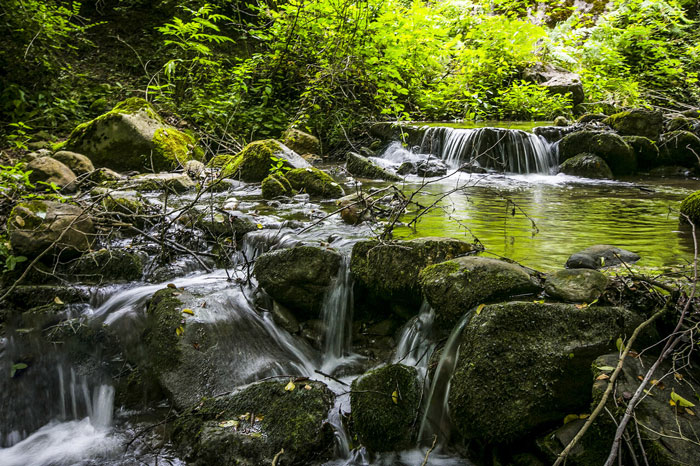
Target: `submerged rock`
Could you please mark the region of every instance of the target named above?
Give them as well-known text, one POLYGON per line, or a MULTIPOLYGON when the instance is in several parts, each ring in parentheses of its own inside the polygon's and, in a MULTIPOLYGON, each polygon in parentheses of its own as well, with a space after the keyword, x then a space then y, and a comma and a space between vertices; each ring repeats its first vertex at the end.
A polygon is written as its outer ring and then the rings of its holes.
POLYGON ((607 286, 608 282, 608 278, 600 272, 587 269, 567 269, 554 272, 548 275, 545 282, 545 291, 551 297, 565 301, 590 303, 599 298, 607 286))
POLYGON ((317 137, 297 129, 291 128, 284 132, 282 138, 282 143, 294 151, 299 154, 312 154, 317 156, 322 154, 320 141, 317 137))
POLYGON ((87 174, 93 171, 94 167, 91 160, 86 156, 78 153, 67 151, 58 151, 51 156, 68 167, 78 176, 87 174))
POLYGON ((623 262, 629 264, 637 261, 641 258, 638 254, 619 248, 609 245, 594 245, 570 256, 566 263, 566 268, 577 269, 581 268, 592 269, 619 265, 623 262))
POLYGON ((262 192, 262 197, 265 199, 273 199, 281 197, 289 197, 294 195, 294 191, 288 179, 279 174, 271 174, 264 179, 261 184, 262 192))
POLYGON ((696 191, 685 198, 681 203, 680 208, 680 213, 683 214, 679 216, 680 221, 686 223, 689 221, 700 227, 700 191, 696 191))
POLYGON ((367 158, 359 154, 352 152, 348 152, 346 160, 346 168, 350 174, 356 177, 374 179, 380 179, 388 181, 400 181, 401 178, 376 164, 367 158))
POLYGON ((642 108, 636 108, 631 110, 620 112, 612 115, 604 120, 603 123, 608 125, 624 136, 642 136, 653 140, 657 140, 662 131, 663 125, 663 118, 662 113, 642 108))
POLYGON ((426 268, 420 274, 420 283, 426 298, 435 311, 435 321, 437 326, 447 330, 459 321, 463 314, 476 305, 486 302, 522 294, 531 294, 540 291, 540 285, 533 273, 518 265, 496 259, 476 256, 467 256, 444 262, 426 268))
POLYGON ((278 141, 273 139, 254 141, 246 146, 236 156, 227 156, 227 158, 217 157, 210 162, 210 166, 221 168, 221 177, 239 179, 246 182, 260 182, 268 176, 273 168, 279 165, 290 169, 299 168, 307 168, 312 166, 296 153, 278 141))
POLYGON ((305 192, 311 196, 316 196, 324 198, 338 198, 345 195, 343 188, 329 175, 320 169, 309 167, 289 170, 284 176, 289 182, 294 190, 301 192, 305 192))
POLYGON ((691 132, 685 131, 676 131, 662 134, 659 146, 660 156, 665 165, 677 165, 692 168, 698 166, 699 163, 698 156, 700 156, 700 138, 691 132))
POLYGON ((637 164, 634 152, 630 146, 619 136, 611 132, 590 131, 586 130, 569 134, 560 141, 558 146, 560 163, 582 153, 590 153, 601 157, 608 165, 615 176, 628 175, 634 173, 637 168, 637 164))
POLYGON ((458 359, 448 399, 451 416, 459 433, 467 439, 477 439, 490 443, 507 443, 522 437, 544 424, 563 419, 567 414, 585 412, 590 402, 591 379, 589 373, 591 363, 601 351, 614 350, 616 338, 629 334, 641 322, 641 318, 622 308, 608 307, 588 307, 580 309, 570 304, 544 304, 528 302, 513 302, 486 306, 480 313, 474 315, 463 331, 458 359))
POLYGON ((606 162, 601 158, 593 154, 586 153, 582 153, 566 160, 559 167, 560 172, 569 175, 597 179, 613 179, 613 174, 606 162))
POLYGON ((354 380, 351 387, 351 409, 353 430, 361 443, 371 451, 395 451, 407 449, 414 446, 418 425, 416 421, 421 399, 421 386, 416 368, 395 364, 370 371, 354 380))
POLYGON ((266 253, 257 258, 254 267, 254 274, 260 285, 272 298, 286 306, 295 313, 296 317, 302 320, 319 317, 325 293, 333 283, 341 264, 342 258, 339 253, 326 249, 310 246, 300 246, 266 253))
MULTIPOLYGON (((66 165, 51 157, 39 157, 28 163, 26 167, 27 171, 32 171, 29 175, 29 179, 32 183, 36 184, 40 182, 49 184, 54 184, 60 188, 75 188, 75 182, 77 178, 74 172, 66 165)), ((44 190, 47 186, 38 185, 36 189, 44 190)))

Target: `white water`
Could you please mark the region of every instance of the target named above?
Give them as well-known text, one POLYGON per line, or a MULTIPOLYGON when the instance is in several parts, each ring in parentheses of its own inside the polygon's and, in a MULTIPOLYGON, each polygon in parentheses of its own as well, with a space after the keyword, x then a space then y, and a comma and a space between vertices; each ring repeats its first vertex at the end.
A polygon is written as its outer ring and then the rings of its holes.
POLYGON ((430 357, 435 348, 435 344, 431 337, 435 313, 426 301, 424 301, 418 315, 407 323, 402 330, 392 362, 406 365, 416 367, 423 377, 425 375, 430 357))

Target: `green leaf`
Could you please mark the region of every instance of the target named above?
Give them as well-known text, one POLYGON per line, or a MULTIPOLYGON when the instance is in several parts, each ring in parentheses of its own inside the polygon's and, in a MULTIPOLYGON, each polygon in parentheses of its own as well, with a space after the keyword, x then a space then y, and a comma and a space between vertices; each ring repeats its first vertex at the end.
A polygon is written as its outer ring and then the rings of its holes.
POLYGON ((682 407, 691 408, 695 406, 695 404, 684 398, 676 393, 672 389, 670 396, 671 400, 676 403, 676 405, 680 406, 682 407))

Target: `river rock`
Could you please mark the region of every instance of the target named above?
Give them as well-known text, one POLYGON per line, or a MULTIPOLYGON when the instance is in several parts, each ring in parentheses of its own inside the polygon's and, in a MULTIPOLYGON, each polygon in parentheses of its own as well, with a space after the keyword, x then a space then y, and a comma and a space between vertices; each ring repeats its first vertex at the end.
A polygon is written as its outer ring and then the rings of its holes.
POLYGON ((536 83, 545 88, 552 94, 571 95, 574 106, 584 101, 585 97, 583 86, 579 75, 557 66, 543 63, 539 63, 524 71, 523 78, 528 81, 536 83))
POLYGON ((420 273, 420 283, 426 298, 435 311, 435 321, 437 326, 444 329, 450 328, 459 321, 463 314, 476 305, 489 301, 508 298, 516 295, 538 293, 541 288, 533 273, 519 265, 492 258, 473 256, 465 256, 428 267, 420 273))
POLYGON ((289 381, 268 381, 255 384, 233 394, 214 398, 206 398, 179 417, 175 425, 174 436, 179 447, 194 464, 205 464, 209 466, 246 466, 269 465, 281 450, 277 465, 299 465, 322 464, 333 456, 334 432, 327 420, 328 410, 333 406, 334 395, 323 383, 312 381, 297 381, 293 390, 285 389, 289 381))
POLYGON ((288 179, 282 175, 278 174, 271 174, 264 179, 261 184, 262 192, 262 197, 269 200, 281 197, 289 197, 294 195, 294 191, 288 179))
POLYGON ((194 138, 164 123, 153 107, 142 98, 130 98, 116 105, 113 110, 75 128, 66 142, 64 149, 88 156, 96 167, 105 167, 120 171, 160 171, 174 169, 192 159, 201 159, 201 151, 196 148, 194 138))
POLYGON ((627 136, 641 136, 646 137, 652 140, 657 140, 662 131, 663 125, 663 118, 662 113, 642 108, 637 108, 617 113, 612 115, 604 120, 603 123, 608 125, 617 131, 619 134, 627 136))
POLYGON ((402 308, 396 305, 401 304, 411 307, 403 317, 410 318, 418 309, 422 301, 422 297, 418 277, 421 270, 430 265, 435 264, 467 254, 473 253, 479 250, 474 244, 450 238, 428 237, 405 241, 399 241, 388 243, 381 243, 375 240, 361 241, 355 244, 352 251, 350 267, 356 283, 356 299, 360 304, 364 298, 370 308, 377 309, 394 305, 394 312, 403 313, 402 308))
POLYGON ((294 190, 306 193, 313 197, 331 198, 331 199, 343 197, 345 193, 343 189, 332 177, 322 170, 311 167, 303 168, 289 170, 284 176, 289 182, 294 190))
POLYGON ((86 254, 77 259, 75 263, 71 265, 69 269, 72 277, 78 281, 84 283, 93 283, 100 284, 108 282, 125 281, 127 282, 141 280, 143 273, 143 268, 144 258, 139 254, 119 249, 103 249, 86 254))
POLYGON ((613 175, 607 163, 601 158, 593 154, 587 153, 582 153, 568 159, 561 164, 559 168, 560 172, 569 175, 597 179, 612 179, 613 175))
POLYGON ((697 226, 700 226, 700 191, 696 191, 685 198, 681 203, 680 208, 680 213, 683 214, 679 216, 681 223, 686 223, 689 221, 693 223, 697 226))
POLYGON ((354 380, 351 387, 351 406, 353 430, 361 443, 371 451, 398 451, 413 447, 415 443, 416 430, 419 425, 416 421, 421 399, 421 385, 416 368, 395 364, 370 371, 354 380))
POLYGON ((176 193, 182 193, 195 188, 197 184, 185 173, 153 173, 134 176, 129 181, 129 187, 137 191, 168 191, 176 193))
POLYGON ((351 175, 361 178, 378 179, 389 181, 401 181, 400 177, 381 167, 367 158, 359 154, 352 152, 348 152, 346 160, 346 168, 351 175))
POLYGON ((342 262, 342 256, 335 251, 311 246, 300 246, 266 253, 257 258, 254 267, 254 274, 260 286, 274 299, 292 310, 300 321, 318 317, 320 313, 325 294, 333 283, 342 262))
POLYGON ((589 407, 591 388, 590 365, 600 352, 614 349, 616 338, 630 334, 640 322, 640 318, 624 308, 612 307, 588 307, 581 309, 571 304, 546 304, 527 302, 511 302, 486 306, 479 314, 474 314, 462 333, 459 354, 449 393, 448 403, 457 431, 467 439, 476 439, 491 443, 506 443, 520 438, 546 423, 562 420, 567 414, 585 412, 589 407))
POLYGON ((630 145, 637 159, 638 168, 644 170, 648 170, 658 166, 661 162, 659 148, 655 142, 648 138, 640 136, 623 136, 623 140, 630 145))
POLYGON ((660 156, 665 165, 677 165, 692 168, 699 165, 698 156, 700 156, 700 138, 691 132, 685 131, 676 131, 662 134, 659 145, 660 156))
POLYGON ((700 120, 696 118, 690 118, 682 116, 678 116, 671 119, 667 122, 665 126, 666 132, 681 131, 687 131, 695 133, 697 135, 698 128, 700 128, 700 120))
POLYGON ((566 269, 550 273, 547 277, 545 283, 545 290, 548 295, 556 299, 572 302, 578 302, 591 303, 600 296, 607 286, 608 282, 608 278, 598 271, 586 269, 566 269))
POLYGON ((49 247, 54 254, 76 255, 89 251, 95 236, 95 229, 90 213, 83 208, 72 204, 40 200, 34 200, 17 204, 12 210, 9 216, 8 227, 8 234, 11 246, 14 254, 33 257, 41 253, 49 247))
POLYGON ((310 154, 318 156, 322 154, 321 145, 319 139, 312 135, 297 129, 291 128, 284 132, 282 138, 282 142, 288 147, 298 154, 310 154))
MULTIPOLYGON (((26 170, 31 172, 28 179, 35 184, 41 182, 49 184, 54 184, 60 188, 75 188, 76 175, 68 166, 51 157, 40 157, 33 160, 26 165, 26 170)), ((38 185, 37 189, 42 190, 46 189, 46 186, 38 185)))
POLYGON ((247 145, 236 156, 218 156, 210 161, 210 167, 221 167, 221 177, 239 179, 246 182, 262 182, 270 173, 272 168, 280 164, 288 169, 312 167, 309 163, 285 145, 274 139, 267 139, 253 142, 247 145))
POLYGON ((397 170, 397 173, 401 175, 413 174, 422 177, 437 177, 446 175, 447 171, 447 165, 440 160, 434 159, 428 159, 415 162, 408 161, 401 164, 397 170))
POLYGON ((86 156, 78 153, 67 151, 58 151, 52 155, 52 157, 70 168, 78 176, 87 174, 93 171, 94 167, 91 160, 86 156))
POLYGON ((619 136, 613 133, 607 132, 586 130, 573 133, 566 135, 559 143, 558 147, 560 163, 581 153, 591 153, 600 157, 606 162, 615 176, 628 175, 633 173, 637 168, 637 164, 634 152, 630 146, 619 136))
POLYGON ((609 245, 594 245, 570 256, 566 263, 566 267, 572 269, 578 269, 582 268, 591 269, 597 269, 603 267, 617 266, 624 262, 628 264, 638 261, 640 257, 638 254, 619 248, 609 245))

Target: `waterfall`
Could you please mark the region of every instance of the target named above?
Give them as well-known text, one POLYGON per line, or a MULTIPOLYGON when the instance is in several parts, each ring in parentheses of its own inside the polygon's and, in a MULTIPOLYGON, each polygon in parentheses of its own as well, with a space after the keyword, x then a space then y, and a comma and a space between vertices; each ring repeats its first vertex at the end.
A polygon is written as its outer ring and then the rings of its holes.
POLYGON ((352 313, 353 307, 352 278, 349 268, 349 258, 344 256, 340 267, 332 285, 326 295, 322 307, 322 319, 325 329, 325 333, 323 353, 323 371, 334 369, 350 351, 351 346, 352 313))
POLYGON ((410 320, 404 327, 400 335, 395 353, 392 362, 416 367, 420 372, 424 373, 427 369, 429 360, 435 347, 434 341, 432 341, 431 336, 435 314, 427 301, 424 301, 417 316, 410 320))

